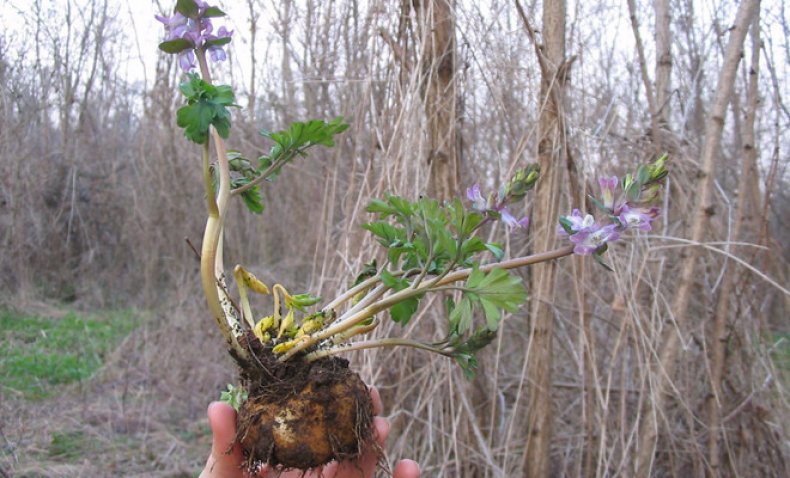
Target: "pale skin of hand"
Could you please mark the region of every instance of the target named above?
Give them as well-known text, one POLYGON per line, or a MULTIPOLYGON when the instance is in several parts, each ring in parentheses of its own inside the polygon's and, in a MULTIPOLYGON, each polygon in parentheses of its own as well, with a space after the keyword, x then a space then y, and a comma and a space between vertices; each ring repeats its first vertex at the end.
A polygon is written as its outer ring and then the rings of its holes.
MULTIPOLYGON (((236 411, 224 402, 213 402, 208 409, 209 422, 213 435, 212 451, 199 478, 251 478, 242 469, 242 454, 240 446, 236 444, 230 449, 236 434, 236 411)), ((278 474, 265 466, 256 476, 260 478, 295 478, 299 477, 310 478, 371 478, 376 470, 377 458, 375 451, 369 449, 355 461, 335 462, 306 474, 299 470, 285 472, 278 474)), ((403 460, 398 463, 393 471, 393 478, 420 478, 420 467, 412 460, 403 460)), ((376 416, 374 420, 375 437, 380 446, 383 446, 389 433, 390 423, 384 418, 376 416)), ((374 415, 380 414, 383 408, 379 393, 375 387, 371 387, 370 392, 374 415)))

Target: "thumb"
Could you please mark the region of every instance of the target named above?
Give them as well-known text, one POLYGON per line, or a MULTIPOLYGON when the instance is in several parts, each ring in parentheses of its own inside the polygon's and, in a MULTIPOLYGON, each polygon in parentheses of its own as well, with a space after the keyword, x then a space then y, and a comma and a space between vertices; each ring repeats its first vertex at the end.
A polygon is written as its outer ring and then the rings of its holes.
POLYGON ((208 412, 209 424, 213 435, 212 450, 200 478, 239 478, 243 476, 241 467, 242 457, 240 446, 234 443, 236 434, 236 411, 229 405, 222 402, 214 402, 209 405, 208 412))
POLYGON ((415 462, 411 460, 402 460, 396 464, 393 474, 393 478, 419 478, 420 474, 420 469, 419 465, 415 462))

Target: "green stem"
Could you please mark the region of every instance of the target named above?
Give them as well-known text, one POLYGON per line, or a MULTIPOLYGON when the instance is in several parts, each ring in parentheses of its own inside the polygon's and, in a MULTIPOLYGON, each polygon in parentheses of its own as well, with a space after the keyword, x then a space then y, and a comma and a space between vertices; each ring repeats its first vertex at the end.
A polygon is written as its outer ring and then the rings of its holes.
POLYGON ((301 148, 291 152, 286 156, 277 160, 277 161, 270 166, 262 173, 257 177, 249 182, 232 190, 230 195, 235 196, 253 188, 261 183, 278 169, 284 166, 298 154, 303 153, 306 148, 301 148))
POLYGON ((202 146, 202 157, 203 175, 206 198, 209 216, 219 216, 218 209, 213 184, 212 176, 210 168, 210 145, 208 140, 202 146))

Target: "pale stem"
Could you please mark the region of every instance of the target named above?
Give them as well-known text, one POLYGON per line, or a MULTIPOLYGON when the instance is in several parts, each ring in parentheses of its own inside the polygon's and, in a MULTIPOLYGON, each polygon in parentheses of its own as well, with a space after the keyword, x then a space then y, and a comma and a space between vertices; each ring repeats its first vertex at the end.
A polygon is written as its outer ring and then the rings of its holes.
MULTIPOLYGON (((249 354, 239 343, 237 338, 243 334, 243 330, 234 314, 233 306, 224 289, 224 269, 222 253, 222 240, 224 221, 228 206, 230 187, 230 172, 224 142, 214 128, 209 127, 216 151, 219 174, 219 185, 215 200, 210 171, 208 167, 208 140, 203 151, 203 167, 209 212, 201 248, 201 281, 209 309, 227 342, 240 360, 249 360, 249 354)), ((211 81, 204 50, 198 49, 196 53, 203 80, 207 82, 211 81)))
MULTIPOLYGON (((399 291, 375 303, 368 306, 342 322, 337 322, 333 325, 306 338, 283 355, 277 360, 284 362, 296 354, 308 348, 321 341, 343 332, 373 316, 377 313, 407 299, 421 295, 436 287, 444 286, 467 278, 472 273, 472 269, 462 269, 448 274, 438 281, 434 280, 415 289, 409 288, 399 291)), ((570 245, 554 250, 532 255, 489 264, 479 267, 480 271, 486 273, 494 269, 513 269, 560 258, 572 254, 574 246, 570 245)))
POLYGON ((243 272, 242 267, 238 266, 234 270, 234 278, 237 285, 242 311, 243 318, 253 330, 255 326, 255 323, 247 294, 247 288, 242 276, 243 272))
POLYGON ((387 338, 365 341, 332 347, 316 351, 306 355, 304 360, 311 362, 321 358, 350 351, 367 349, 379 347, 390 347, 403 346, 415 348, 451 357, 452 355, 449 351, 443 350, 414 340, 399 338, 387 338))

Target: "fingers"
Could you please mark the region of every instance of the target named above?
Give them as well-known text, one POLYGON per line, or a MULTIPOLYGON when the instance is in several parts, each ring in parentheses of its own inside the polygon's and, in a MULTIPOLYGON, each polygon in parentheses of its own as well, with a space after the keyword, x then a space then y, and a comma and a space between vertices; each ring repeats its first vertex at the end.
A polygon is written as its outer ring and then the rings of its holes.
POLYGON ((231 406, 222 402, 214 402, 209 405, 208 412, 209 425, 212 431, 213 437, 211 454, 202 473, 199 478, 242 478, 241 466, 242 452, 238 444, 234 445, 236 430, 236 412, 231 406))
POLYGON ((389 420, 381 417, 374 417, 373 425, 374 431, 374 435, 379 446, 383 447, 388 437, 391 426, 389 420))
POLYGON ((420 474, 420 470, 419 465, 415 462, 411 460, 402 460, 398 462, 393 472, 393 478, 419 478, 420 474))
POLYGON ((373 415, 379 415, 383 413, 383 406, 379 392, 375 386, 371 386, 369 389, 370 396, 373 408, 373 415))

